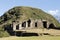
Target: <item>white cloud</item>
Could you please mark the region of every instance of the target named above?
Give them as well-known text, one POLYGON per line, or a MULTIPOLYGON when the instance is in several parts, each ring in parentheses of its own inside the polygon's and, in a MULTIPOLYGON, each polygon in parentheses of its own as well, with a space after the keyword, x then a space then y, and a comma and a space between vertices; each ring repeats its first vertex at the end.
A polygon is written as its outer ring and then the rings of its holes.
POLYGON ((51 10, 47 12, 52 15, 56 15, 59 11, 60 10, 51 10))

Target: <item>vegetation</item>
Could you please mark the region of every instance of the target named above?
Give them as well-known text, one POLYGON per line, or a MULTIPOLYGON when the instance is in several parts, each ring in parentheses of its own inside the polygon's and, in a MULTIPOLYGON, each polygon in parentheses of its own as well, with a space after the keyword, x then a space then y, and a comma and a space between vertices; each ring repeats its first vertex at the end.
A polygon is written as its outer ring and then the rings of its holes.
POLYGON ((31 37, 12 37, 0 38, 0 40, 60 40, 60 36, 41 36, 35 37, 37 36, 33 36, 31 37))
MULTIPOLYGON (((19 7, 15 7, 9 10, 3 14, 0 18, 0 27, 2 27, 2 29, 0 29, 1 30, 4 28, 4 25, 8 25, 12 23, 12 21, 20 20, 21 21, 26 20, 32 18, 32 19, 36 19, 47 20, 53 23, 58 27, 60 27, 60 25, 58 21, 52 16, 48 14, 40 9, 36 8, 27 7, 19 6, 21 7, 17 6, 19 7)), ((7 33, 3 30, 1 34, 4 35, 2 34, 3 32, 7 33)), ((0 32, 1 32, 2 31, 0 31, 0 32)))
POLYGON ((4 13, 5 14, 1 16, 0 19, 0 24, 2 24, 7 21, 12 20, 10 21, 18 20, 25 20, 30 18, 35 19, 40 19, 44 20, 44 19, 49 21, 53 23, 59 27, 60 26, 58 21, 52 16, 48 14, 40 9, 28 7, 24 7, 22 6, 20 7, 15 7, 11 9, 4 13), (23 19, 21 19, 21 18, 22 18, 23 19))
POLYGON ((8 37, 9 35, 6 30, 5 32, 4 30, 1 26, 0 29, 0 37, 8 37))

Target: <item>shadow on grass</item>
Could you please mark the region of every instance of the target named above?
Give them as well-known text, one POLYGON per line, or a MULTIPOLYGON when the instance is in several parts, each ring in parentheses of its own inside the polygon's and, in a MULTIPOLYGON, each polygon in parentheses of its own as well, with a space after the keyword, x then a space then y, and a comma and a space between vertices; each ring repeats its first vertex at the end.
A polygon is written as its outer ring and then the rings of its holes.
POLYGON ((16 36, 20 37, 20 36, 24 37, 35 36, 40 36, 36 33, 18 33, 20 32, 16 33, 16 36))

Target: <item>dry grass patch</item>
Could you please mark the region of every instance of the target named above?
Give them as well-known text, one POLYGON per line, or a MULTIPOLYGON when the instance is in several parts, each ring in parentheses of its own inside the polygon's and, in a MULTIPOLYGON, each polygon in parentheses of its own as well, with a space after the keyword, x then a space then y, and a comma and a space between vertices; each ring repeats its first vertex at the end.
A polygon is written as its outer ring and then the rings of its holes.
POLYGON ((60 36, 38 36, 26 37, 16 37, 14 36, 12 37, 0 38, 0 40, 60 40, 60 36))

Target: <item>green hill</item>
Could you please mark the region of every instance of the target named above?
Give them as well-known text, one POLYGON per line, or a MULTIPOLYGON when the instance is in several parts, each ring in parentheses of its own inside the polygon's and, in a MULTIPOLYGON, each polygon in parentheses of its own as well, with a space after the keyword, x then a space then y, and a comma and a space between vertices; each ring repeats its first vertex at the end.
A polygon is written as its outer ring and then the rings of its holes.
POLYGON ((17 7, 15 7, 9 10, 3 14, 0 18, 0 29, 3 30, 5 30, 2 28, 6 25, 8 25, 12 23, 12 21, 15 21, 20 20, 21 21, 26 20, 30 18, 35 19, 33 20, 37 19, 48 20, 48 21, 54 23, 58 28, 60 26, 58 21, 52 16, 49 14, 48 14, 40 9, 36 8, 29 7, 19 6, 17 7))

